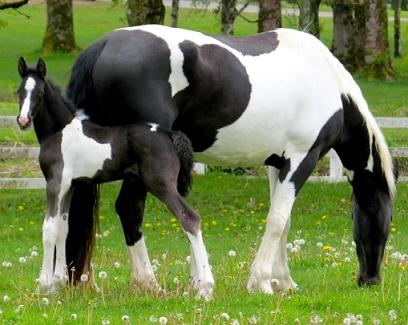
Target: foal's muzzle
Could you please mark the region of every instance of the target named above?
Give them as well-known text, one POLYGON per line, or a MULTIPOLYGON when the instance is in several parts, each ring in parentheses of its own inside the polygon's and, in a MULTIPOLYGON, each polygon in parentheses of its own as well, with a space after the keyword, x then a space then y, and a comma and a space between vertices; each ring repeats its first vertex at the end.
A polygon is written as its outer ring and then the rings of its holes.
POLYGON ((18 123, 21 130, 25 130, 26 129, 30 126, 31 120, 29 117, 24 116, 20 116, 18 117, 17 118, 17 123, 18 123))

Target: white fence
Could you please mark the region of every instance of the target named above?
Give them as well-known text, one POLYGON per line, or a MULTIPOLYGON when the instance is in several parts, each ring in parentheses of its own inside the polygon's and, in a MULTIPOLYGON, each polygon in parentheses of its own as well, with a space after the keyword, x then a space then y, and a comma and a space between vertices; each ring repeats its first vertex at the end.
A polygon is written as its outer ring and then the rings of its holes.
MULTIPOLYGON (((313 176, 308 179, 312 181, 318 181, 335 182, 346 181, 341 161, 335 151, 331 150, 328 154, 330 158, 330 167, 328 176, 313 176)), ((0 189, 20 189, 18 188, 26 189, 45 188, 45 180, 42 178, 0 178, 0 189)), ((39 149, 38 147, 0 147, 0 159, 11 158, 38 157, 39 149)), ((408 128, 408 118, 389 118, 381 117, 376 119, 381 128, 408 128)), ((4 116, 0 118, 0 127, 16 127, 16 117, 4 116)), ((408 148, 390 148, 391 154, 395 157, 408 157, 408 148)), ((206 166, 200 163, 196 163, 194 167, 195 172, 199 174, 205 174, 206 166)), ((399 181, 408 181, 408 176, 400 176, 399 181)))

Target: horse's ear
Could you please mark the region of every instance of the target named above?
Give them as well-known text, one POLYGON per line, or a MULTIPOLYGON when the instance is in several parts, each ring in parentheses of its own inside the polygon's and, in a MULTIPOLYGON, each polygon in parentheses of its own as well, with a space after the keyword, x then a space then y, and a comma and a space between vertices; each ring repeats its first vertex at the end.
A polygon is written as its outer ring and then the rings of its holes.
POLYGON ((37 63, 37 70, 44 79, 46 75, 46 66, 44 60, 43 61, 40 57, 37 63))
POLYGON ((18 70, 21 77, 22 78, 23 78, 27 75, 27 71, 28 71, 27 65, 23 57, 20 57, 19 61, 18 62, 18 70))

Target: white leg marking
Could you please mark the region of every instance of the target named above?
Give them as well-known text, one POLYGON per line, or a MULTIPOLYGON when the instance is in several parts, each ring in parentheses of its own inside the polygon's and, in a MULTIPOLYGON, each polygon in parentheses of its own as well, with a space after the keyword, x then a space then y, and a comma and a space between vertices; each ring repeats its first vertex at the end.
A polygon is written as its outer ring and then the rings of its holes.
POLYGON ((199 231, 196 236, 186 231, 186 234, 190 242, 192 252, 190 261, 192 270, 191 273, 196 273, 196 283, 193 283, 198 291, 198 296, 206 300, 210 300, 212 297, 214 284, 214 280, 211 269, 209 264, 206 249, 202 237, 201 231, 199 231), (192 269, 196 268, 196 270, 192 269))
POLYGON ((56 259, 55 270, 53 278, 52 287, 53 290, 57 290, 64 286, 68 279, 67 273, 66 258, 66 240, 68 232, 68 213, 64 213, 56 217, 58 226, 58 232, 56 240, 56 259))
POLYGON ((159 286, 156 280, 152 266, 148 255, 147 250, 145 243, 143 235, 140 240, 132 246, 128 246, 128 248, 132 273, 132 279, 134 283, 146 289, 159 289, 159 286))
POLYGON ((46 292, 50 290, 52 284, 53 270, 53 266, 54 250, 57 237, 58 229, 58 222, 57 217, 51 216, 46 216, 44 220, 43 227, 43 243, 44 251, 43 262, 40 276, 39 280, 40 290, 46 292))

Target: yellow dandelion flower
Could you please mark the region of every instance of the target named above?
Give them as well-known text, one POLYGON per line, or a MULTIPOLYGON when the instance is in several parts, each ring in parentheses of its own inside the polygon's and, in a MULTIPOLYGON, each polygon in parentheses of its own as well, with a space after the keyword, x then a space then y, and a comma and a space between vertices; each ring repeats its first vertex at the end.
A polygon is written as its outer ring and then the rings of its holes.
POLYGON ((324 247, 323 245, 323 250, 326 251, 330 251, 334 248, 329 245, 325 245, 324 247))

